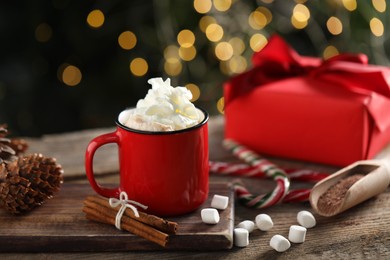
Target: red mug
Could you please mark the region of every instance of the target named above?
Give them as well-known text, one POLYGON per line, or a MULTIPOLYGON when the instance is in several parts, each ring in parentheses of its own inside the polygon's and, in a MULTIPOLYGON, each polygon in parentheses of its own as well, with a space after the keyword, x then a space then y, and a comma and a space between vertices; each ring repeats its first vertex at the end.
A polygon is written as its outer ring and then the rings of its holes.
POLYGON ((198 109, 204 114, 204 119, 198 124, 192 127, 181 130, 165 132, 154 132, 132 129, 124 126, 116 119, 116 131, 98 136, 89 142, 85 156, 85 168, 88 179, 93 189, 102 196, 119 198, 119 194, 123 191, 127 193, 129 199, 147 206, 146 212, 161 216, 175 216, 190 212, 198 208, 208 198, 208 188, 209 173, 208 158, 209 154, 208 145, 208 113, 202 109, 198 109), (100 186, 95 179, 93 171, 93 158, 97 149, 103 145, 115 142, 118 146, 120 182, 118 187, 111 189, 100 186))

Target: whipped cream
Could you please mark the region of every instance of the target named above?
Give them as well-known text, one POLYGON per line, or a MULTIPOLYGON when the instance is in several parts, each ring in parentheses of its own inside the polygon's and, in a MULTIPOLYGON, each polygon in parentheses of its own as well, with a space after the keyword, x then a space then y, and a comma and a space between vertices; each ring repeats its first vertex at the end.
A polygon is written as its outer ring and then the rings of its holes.
POLYGON ((120 123, 130 128, 148 131, 171 131, 184 129, 196 125, 203 120, 203 113, 199 110, 191 103, 192 94, 186 87, 172 87, 171 82, 169 78, 164 81, 162 78, 153 78, 148 80, 148 83, 152 85, 144 99, 139 100, 135 109, 128 109, 120 113, 118 120, 120 123))

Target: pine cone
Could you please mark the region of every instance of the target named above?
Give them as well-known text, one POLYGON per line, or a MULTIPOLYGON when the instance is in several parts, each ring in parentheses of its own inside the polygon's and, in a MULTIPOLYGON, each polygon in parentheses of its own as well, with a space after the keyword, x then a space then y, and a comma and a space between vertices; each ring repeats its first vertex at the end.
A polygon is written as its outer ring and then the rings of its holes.
POLYGON ((0 164, 0 206, 15 214, 24 213, 42 204, 45 200, 53 197, 54 193, 58 191, 63 180, 63 172, 62 167, 58 164, 54 158, 47 158, 40 154, 34 154, 22 157, 16 162, 8 164, 0 164))
MULTIPOLYGON (((8 134, 7 124, 1 124, 0 127, 0 143, 9 147, 14 151, 13 155, 19 155, 24 153, 28 148, 28 144, 24 139, 16 138, 6 138, 8 134)), ((1 155, 0 157, 1 159, 1 155)))
POLYGON ((11 146, 11 140, 7 138, 6 138, 8 131, 6 127, 6 125, 0 125, 0 163, 10 163, 17 160, 18 158, 15 151, 11 146))
POLYGON ((28 143, 24 139, 16 138, 11 138, 11 140, 9 146, 15 151, 16 155, 20 155, 25 153, 25 152, 28 148, 28 143))

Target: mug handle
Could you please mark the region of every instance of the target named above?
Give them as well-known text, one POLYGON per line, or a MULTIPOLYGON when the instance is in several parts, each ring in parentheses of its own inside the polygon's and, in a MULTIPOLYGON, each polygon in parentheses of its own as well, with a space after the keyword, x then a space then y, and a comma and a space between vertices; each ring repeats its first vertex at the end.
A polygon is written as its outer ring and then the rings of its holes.
POLYGON ((119 146, 119 137, 116 132, 112 132, 98 136, 91 140, 87 147, 85 155, 85 168, 88 179, 93 189, 99 194, 105 197, 113 197, 118 198, 120 192, 118 187, 110 189, 109 188, 105 188, 101 186, 96 182, 93 170, 93 158, 95 154, 96 150, 105 144, 111 143, 115 143, 119 146))

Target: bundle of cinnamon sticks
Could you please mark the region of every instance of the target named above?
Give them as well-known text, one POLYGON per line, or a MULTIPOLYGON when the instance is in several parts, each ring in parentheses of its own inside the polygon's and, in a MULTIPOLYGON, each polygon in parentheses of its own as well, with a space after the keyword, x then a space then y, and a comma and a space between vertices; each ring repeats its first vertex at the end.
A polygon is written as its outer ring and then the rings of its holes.
MULTIPOLYGON (((134 213, 131 209, 127 208, 121 218, 121 229, 125 230, 165 247, 168 243, 170 234, 176 234, 178 226, 177 223, 160 218, 156 216, 147 214, 143 212, 138 212, 140 217, 136 217, 134 213)), ((115 221, 117 213, 121 206, 111 207, 107 198, 106 198, 95 195, 93 196, 88 196, 84 201, 83 213, 86 213, 86 218, 90 220, 108 224, 115 225, 115 221)))

